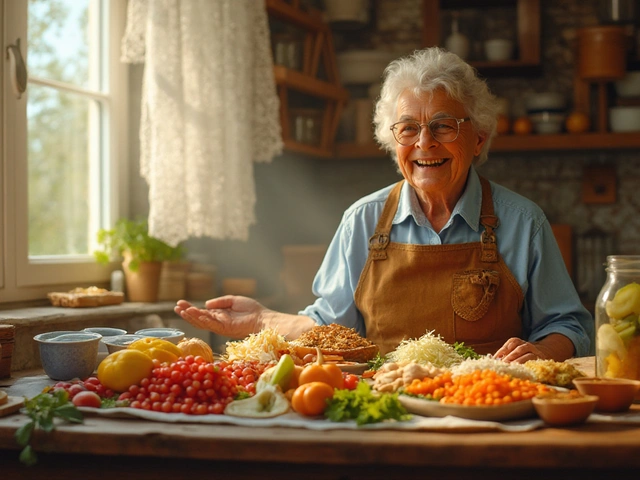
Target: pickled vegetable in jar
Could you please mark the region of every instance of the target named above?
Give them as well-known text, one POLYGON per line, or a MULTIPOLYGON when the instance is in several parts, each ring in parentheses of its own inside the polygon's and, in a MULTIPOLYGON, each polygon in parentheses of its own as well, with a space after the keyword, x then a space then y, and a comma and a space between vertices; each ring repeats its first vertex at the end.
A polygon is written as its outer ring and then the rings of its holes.
POLYGON ((597 298, 595 308, 596 336, 596 370, 598 377, 623 378, 640 380, 640 256, 611 255, 607 257, 607 279, 597 298))

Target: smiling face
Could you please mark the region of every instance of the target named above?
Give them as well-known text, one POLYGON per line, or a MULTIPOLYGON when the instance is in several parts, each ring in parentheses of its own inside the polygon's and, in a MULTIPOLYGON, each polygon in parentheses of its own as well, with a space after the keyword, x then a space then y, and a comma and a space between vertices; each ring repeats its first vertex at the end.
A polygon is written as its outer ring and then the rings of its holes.
POLYGON ((469 169, 475 156, 479 154, 486 138, 477 132, 469 120, 459 124, 459 135, 455 141, 448 143, 440 143, 432 138, 426 124, 435 119, 449 117, 460 119, 468 116, 463 105, 459 102, 450 98, 444 90, 437 90, 432 93, 424 92, 417 97, 411 90, 405 90, 398 99, 396 121, 405 120, 416 121, 423 126, 419 137, 415 144, 408 146, 396 145, 398 166, 405 179, 412 185, 423 202, 428 202, 428 199, 443 198, 447 201, 455 203, 462 193, 469 169))

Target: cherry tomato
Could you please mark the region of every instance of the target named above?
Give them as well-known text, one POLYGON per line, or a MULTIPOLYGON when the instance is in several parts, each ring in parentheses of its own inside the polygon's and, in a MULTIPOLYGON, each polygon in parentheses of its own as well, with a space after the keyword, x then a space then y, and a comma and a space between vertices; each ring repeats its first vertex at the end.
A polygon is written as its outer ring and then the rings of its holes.
POLYGON ((354 390, 357 386, 360 380, 358 376, 354 374, 346 373, 344 375, 344 388, 350 390, 354 390))
POLYGON ((72 402, 75 406, 80 407, 87 407, 100 408, 101 404, 101 399, 99 395, 92 391, 88 390, 77 393, 73 398, 72 402))

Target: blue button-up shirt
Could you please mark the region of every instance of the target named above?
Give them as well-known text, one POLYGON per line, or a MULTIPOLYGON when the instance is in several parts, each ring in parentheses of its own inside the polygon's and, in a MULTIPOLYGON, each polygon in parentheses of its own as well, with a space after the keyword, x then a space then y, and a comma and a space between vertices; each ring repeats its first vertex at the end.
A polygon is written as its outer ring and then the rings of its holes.
MULTIPOLYGON (((586 356, 592 354, 594 323, 592 316, 582 305, 565 265, 551 227, 542 210, 531 201, 499 185, 491 183, 495 213, 500 220, 500 226, 495 230, 499 252, 523 291, 524 303, 522 312, 523 338, 535 342, 552 333, 560 333, 572 340, 576 350, 575 356, 586 356)), ((313 283, 313 292, 319 299, 299 313, 309 316, 319 325, 337 323, 356 329, 361 335, 366 336, 364 320, 355 303, 354 294, 368 255, 368 240, 373 233, 393 184, 360 199, 346 210, 313 283)), ((479 222, 482 193, 478 173, 471 168, 466 188, 447 223, 439 233, 435 231, 421 209, 415 191, 406 181, 403 187, 389 240, 396 243, 434 245, 478 242, 483 228, 479 222)))

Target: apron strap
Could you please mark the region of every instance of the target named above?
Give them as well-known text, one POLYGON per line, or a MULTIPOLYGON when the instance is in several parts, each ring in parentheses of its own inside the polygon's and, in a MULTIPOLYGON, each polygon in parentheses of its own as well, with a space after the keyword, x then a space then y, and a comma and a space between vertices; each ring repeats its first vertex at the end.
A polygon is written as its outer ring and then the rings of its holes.
POLYGON ((398 207, 401 190, 405 180, 400 180, 391 191, 387 199, 382 213, 377 224, 375 232, 369 239, 369 251, 370 255, 373 260, 383 260, 387 258, 386 248, 389 242, 393 218, 398 207))
POLYGON ((495 215, 490 183, 488 180, 481 176, 479 176, 482 188, 482 201, 480 218, 480 222, 484 229, 481 235, 481 261, 491 263, 498 262, 498 256, 496 238, 494 231, 500 225, 499 218, 495 215))
MULTIPOLYGON (((480 219, 480 224, 485 228, 481 235, 481 261, 491 263, 498 262, 498 255, 496 239, 494 231, 499 225, 499 219, 495 215, 490 183, 484 177, 479 176, 482 189, 482 201, 480 219)), ((389 243, 393 217, 398 207, 401 190, 405 180, 402 180, 395 185, 390 193, 376 227, 375 233, 369 238, 369 251, 373 260, 383 260, 387 258, 386 248, 389 243)))

